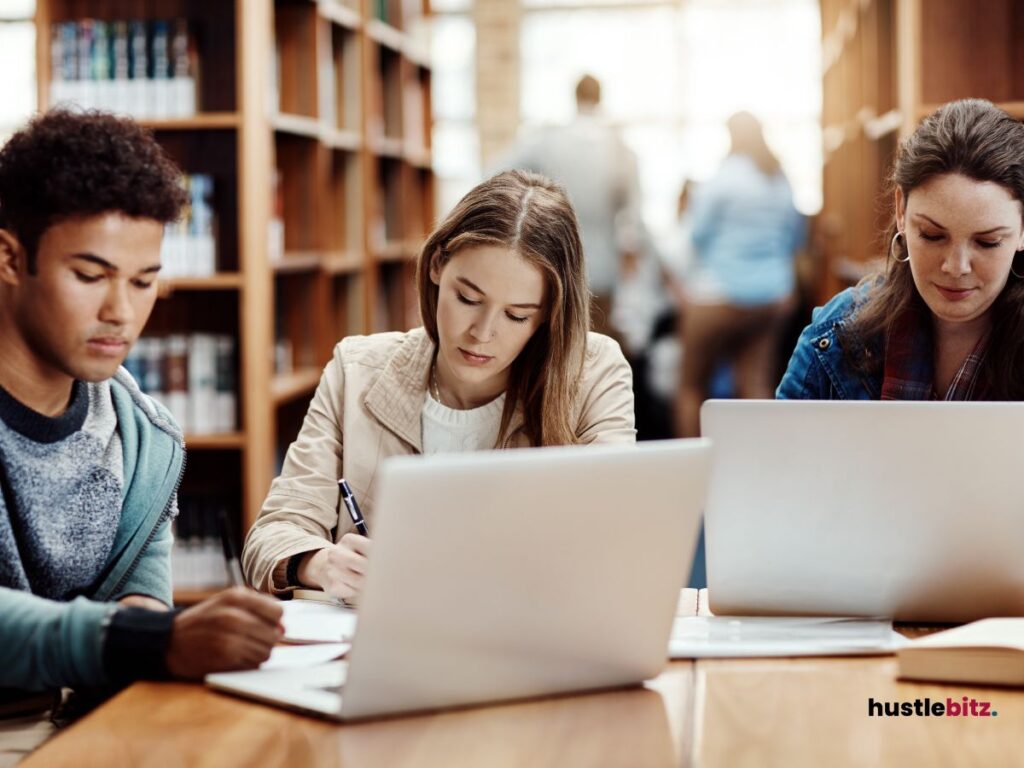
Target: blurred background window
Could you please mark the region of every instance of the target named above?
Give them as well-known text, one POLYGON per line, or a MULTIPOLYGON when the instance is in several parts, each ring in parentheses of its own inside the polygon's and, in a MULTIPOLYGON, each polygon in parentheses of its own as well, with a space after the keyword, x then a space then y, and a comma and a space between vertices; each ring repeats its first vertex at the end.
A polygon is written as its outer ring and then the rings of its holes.
POLYGON ((35 0, 3 0, 0 4, 0 91, 0 144, 36 109, 35 38, 35 28, 33 20, 35 9, 35 0))
POLYGON ((567 122, 575 112, 573 89, 581 74, 592 73, 601 83, 603 112, 619 128, 638 158, 645 219, 655 236, 667 237, 675 221, 675 203, 683 178, 706 179, 715 171, 728 150, 727 117, 746 108, 762 119, 769 143, 778 154, 794 188, 797 207, 807 215, 821 208, 820 112, 821 108, 820 12, 814 0, 689 0, 685 2, 583 2, 579 0, 526 0, 522 29, 522 82, 521 105, 523 129, 567 122))
MULTIPOLYGON (((520 33, 520 134, 570 121, 575 112, 573 88, 582 73, 594 74, 602 84, 602 112, 617 126, 638 158, 645 221, 658 240, 670 238, 676 218, 675 203, 683 179, 708 179, 729 149, 725 119, 742 108, 756 113, 793 186, 798 210, 812 215, 821 209, 821 33, 819 4, 814 0, 521 0, 520 33)), ((438 214, 448 210, 483 174, 475 100, 475 32, 472 0, 433 0, 435 160, 439 183, 438 214)))

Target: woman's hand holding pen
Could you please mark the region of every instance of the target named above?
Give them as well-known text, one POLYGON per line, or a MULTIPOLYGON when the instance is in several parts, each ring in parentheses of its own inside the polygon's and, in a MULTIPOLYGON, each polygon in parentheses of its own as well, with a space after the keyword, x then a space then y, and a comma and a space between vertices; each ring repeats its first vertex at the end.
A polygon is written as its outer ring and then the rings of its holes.
POLYGON ((362 591, 366 570, 372 547, 372 541, 367 537, 354 533, 348 533, 343 536, 339 542, 305 556, 297 571, 302 584, 317 585, 330 595, 354 604, 362 591))

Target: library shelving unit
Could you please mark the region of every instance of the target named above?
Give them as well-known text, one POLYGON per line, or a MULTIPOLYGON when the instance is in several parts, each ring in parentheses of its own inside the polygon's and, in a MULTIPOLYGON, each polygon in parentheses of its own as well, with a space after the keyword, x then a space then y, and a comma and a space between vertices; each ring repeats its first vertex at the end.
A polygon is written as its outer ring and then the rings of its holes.
MULTIPOLYGON (((417 323, 413 261, 434 219, 434 178, 431 165, 430 68, 422 34, 430 0, 146 0, 39 0, 36 11, 38 94, 41 109, 64 101, 132 114, 147 126, 188 175, 211 179, 216 269, 198 274, 178 273, 161 283, 161 297, 144 334, 155 337, 213 334, 234 339, 231 380, 237 405, 236 429, 219 432, 201 428, 186 433, 189 462, 180 495, 203 509, 226 509, 239 540, 251 525, 300 423, 335 343, 346 335, 410 328, 417 323)), ((213 591, 194 580, 176 585, 176 602, 192 603, 213 591)))
POLYGON ((892 215, 892 203, 884 189, 898 141, 913 131, 919 121, 947 101, 972 97, 988 98, 1015 117, 1024 119, 1024 5, 1010 0, 989 0, 983 4, 966 0, 821 0, 823 67, 824 202, 822 220, 826 238, 827 277, 820 298, 826 298, 868 272, 883 259, 889 246, 882 235, 892 215))

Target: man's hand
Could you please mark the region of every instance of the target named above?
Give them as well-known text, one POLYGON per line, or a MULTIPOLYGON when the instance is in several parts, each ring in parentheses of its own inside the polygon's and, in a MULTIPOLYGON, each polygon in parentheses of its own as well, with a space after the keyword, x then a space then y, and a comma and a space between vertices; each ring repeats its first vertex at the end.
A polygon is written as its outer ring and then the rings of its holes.
POLYGON ((175 619, 166 658, 167 668, 173 677, 191 680, 200 680, 208 673, 256 668, 269 657, 272 647, 284 636, 280 621, 283 611, 279 602, 275 599, 241 587, 233 587, 181 612, 175 619))
POLYGON ((352 532, 343 536, 338 543, 306 555, 300 564, 298 572, 301 583, 317 585, 331 596, 344 599, 351 603, 356 602, 363 588, 368 560, 372 547, 372 541, 368 538, 352 532))

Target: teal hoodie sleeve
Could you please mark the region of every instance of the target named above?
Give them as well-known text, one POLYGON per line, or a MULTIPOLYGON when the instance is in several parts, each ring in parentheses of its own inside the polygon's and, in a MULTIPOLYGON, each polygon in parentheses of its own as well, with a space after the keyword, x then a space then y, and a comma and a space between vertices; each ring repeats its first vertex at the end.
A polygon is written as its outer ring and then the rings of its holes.
POLYGON ((0 686, 30 690, 43 690, 67 686, 99 686, 107 682, 103 661, 103 649, 106 627, 117 608, 115 604, 97 603, 81 597, 66 603, 53 601, 24 592, 0 587, 0 686))
POLYGON ((173 541, 171 522, 177 513, 177 496, 170 501, 170 514, 164 518, 155 531, 151 540, 145 547, 135 568, 118 593, 111 596, 110 600, 118 600, 125 596, 136 594, 155 598, 170 607, 173 603, 171 580, 171 552, 173 541))

